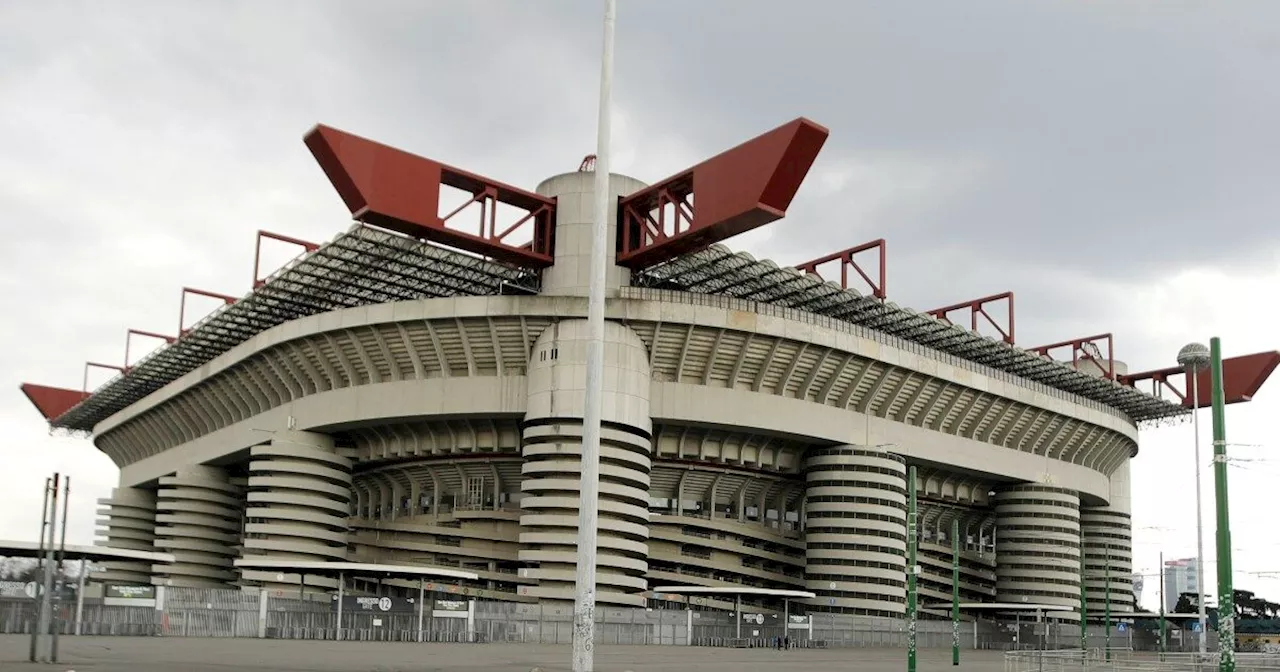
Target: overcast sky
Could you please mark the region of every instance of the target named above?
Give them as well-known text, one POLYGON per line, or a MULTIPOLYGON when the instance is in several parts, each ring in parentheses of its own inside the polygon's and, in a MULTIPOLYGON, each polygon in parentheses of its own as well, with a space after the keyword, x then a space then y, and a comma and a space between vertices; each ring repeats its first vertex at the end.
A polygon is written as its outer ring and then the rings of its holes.
MULTIPOLYGON (((1183 343, 1220 335, 1228 355, 1278 348, 1274 299, 1280 284, 1280 131, 1280 2, 981 1, 920 3, 619 0, 613 170, 653 181, 799 115, 829 126, 832 135, 786 220, 732 243, 786 264, 876 238, 888 239, 890 298, 921 310, 1010 289, 1017 293, 1019 343, 1031 345, 1114 331, 1118 356, 1135 371, 1167 366, 1183 343)), ((83 439, 53 437, 16 388, 23 380, 77 388, 84 360, 121 361, 126 327, 173 333, 183 284, 238 295, 249 289, 254 231, 262 228, 322 241, 348 226, 349 216, 300 140, 313 123, 327 123, 527 188, 549 175, 574 169, 595 146, 600 1, 345 2, 0 2, 0 244, 0 371, 11 385, 0 398, 0 453, 8 478, 0 511, 0 538, 35 537, 42 478, 56 470, 73 475, 72 541, 90 541, 95 503, 117 481, 115 466, 83 439)), ((1137 570, 1154 572, 1162 549, 1169 558, 1194 554, 1192 433, 1187 425, 1145 431, 1133 475, 1137 570)), ((1267 490, 1280 474, 1274 418, 1280 415, 1279 387, 1228 413, 1230 452, 1247 459, 1231 468, 1237 572, 1280 570, 1280 543, 1267 490)), ((1235 582, 1280 600, 1280 581, 1240 574, 1235 582)), ((1206 544, 1213 550, 1212 477, 1206 457, 1206 544)), ((267 260, 281 263, 292 251, 271 248, 267 260)))

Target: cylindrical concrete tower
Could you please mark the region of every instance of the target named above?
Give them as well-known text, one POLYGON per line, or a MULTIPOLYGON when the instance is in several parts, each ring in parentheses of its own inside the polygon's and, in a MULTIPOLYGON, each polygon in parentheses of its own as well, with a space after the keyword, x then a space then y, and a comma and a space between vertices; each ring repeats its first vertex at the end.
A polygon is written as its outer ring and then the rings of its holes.
MULTIPOLYGON (((543 331, 535 343, 528 373, 528 404, 523 431, 523 490, 519 560, 528 565, 528 577, 539 581, 526 592, 544 600, 572 600, 574 595, 583 413, 585 405, 584 374, 588 331, 585 319, 554 323, 543 331)), ((644 606, 648 548, 648 500, 651 464, 650 375, 647 352, 639 336, 622 324, 607 322, 605 333, 604 395, 600 466, 598 603, 644 606)))
MULTIPOLYGON (((99 499, 99 525, 106 530, 97 545, 130 550, 155 551, 156 505, 154 492, 137 488, 113 488, 110 498, 99 499)), ((106 570, 95 574, 94 579, 107 583, 132 584, 151 584, 151 565, 144 561, 113 561, 105 563, 106 570)))
MULTIPOLYGON (((572 172, 548 178, 537 186, 537 194, 557 197, 554 254, 555 264, 543 272, 540 293, 546 295, 588 296, 590 280, 590 259, 594 226, 594 172, 572 172)), ((616 296, 618 288, 630 284, 629 270, 612 263, 616 256, 617 216, 616 207, 611 207, 609 217, 607 249, 609 257, 606 280, 606 296, 616 296)), ((616 203, 618 197, 628 195, 647 186, 641 181, 620 174, 610 174, 610 203, 616 203)))
POLYGON ((906 469, 903 458, 881 450, 845 445, 808 450, 804 463, 806 484, 805 499, 806 586, 819 596, 813 603, 815 609, 870 616, 899 616, 905 613, 906 583, 906 469))
POLYGON ((1082 507, 1081 522, 1084 552, 1087 607, 1092 619, 1101 619, 1104 612, 1109 586, 1112 613, 1135 611, 1132 570, 1132 522, 1130 512, 1129 484, 1130 463, 1127 459, 1111 477, 1111 498, 1108 506, 1082 507))
MULTIPOLYGON (((1001 490, 995 495, 997 602, 1050 604, 1077 607, 1080 599, 1080 507, 1078 494, 1074 491, 1043 485, 1027 484, 1008 487, 1001 490)), ((1064 614, 1065 621, 1073 617, 1064 614)))
MULTIPOLYGON (((337 454, 332 437, 312 432, 278 431, 270 443, 253 447, 250 454, 244 549, 245 557, 286 558, 309 561, 345 561, 347 553, 347 534, 352 482, 352 460, 337 454)), ((277 582, 277 573, 247 570, 242 573, 247 581, 277 582)), ((315 585, 327 585, 317 579, 315 585)))
POLYGON ((223 469, 206 466, 192 466, 159 480, 156 507, 155 547, 162 551, 172 553, 177 561, 171 565, 153 565, 152 570, 159 585, 198 587, 221 587, 236 580, 232 565, 240 529, 240 508, 241 494, 236 486, 232 485, 223 469))

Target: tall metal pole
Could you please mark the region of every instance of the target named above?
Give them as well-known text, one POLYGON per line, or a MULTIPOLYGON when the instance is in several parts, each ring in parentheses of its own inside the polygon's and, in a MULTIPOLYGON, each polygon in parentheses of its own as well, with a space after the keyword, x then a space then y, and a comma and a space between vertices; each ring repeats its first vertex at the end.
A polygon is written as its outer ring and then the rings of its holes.
POLYGON ((46 556, 43 580, 43 589, 40 598, 40 608, 38 622, 38 629, 42 634, 49 632, 49 621, 52 615, 51 603, 55 566, 55 542, 57 527, 57 505, 60 482, 60 475, 55 473, 53 479, 53 486, 50 499, 49 525, 45 552, 46 556))
POLYGON ((419 594, 418 601, 417 630, 418 631, 416 641, 420 643, 423 642, 423 634, 425 603, 425 578, 420 576, 419 594))
POLYGON ((1082 562, 1080 577, 1080 647, 1082 651, 1087 649, 1087 625, 1088 621, 1087 596, 1086 565, 1082 562))
POLYGON ((1223 377, 1220 338, 1214 337, 1210 341, 1212 396, 1212 413, 1217 531, 1217 540, 1219 668, 1219 672, 1234 672, 1236 668, 1233 578, 1225 428, 1223 377))
POLYGON ((55 568, 57 575, 54 592, 50 599, 52 607, 51 612, 52 622, 54 627, 51 640, 50 661, 56 664, 58 656, 58 649, 61 621, 56 613, 61 605, 61 595, 64 584, 63 564, 65 559, 65 547, 69 501, 69 491, 71 478, 68 474, 64 482, 63 491, 63 506, 59 545, 57 555, 55 568))
MULTIPOLYGON (((1197 528, 1197 581, 1198 603, 1198 621, 1200 628, 1198 635, 1198 650, 1201 655, 1206 654, 1207 638, 1207 622, 1205 596, 1203 516, 1201 475, 1202 469, 1200 445, 1199 412, 1198 371, 1204 367, 1199 362, 1191 364, 1188 375, 1191 379, 1191 391, 1193 403, 1193 411, 1192 418, 1194 438, 1196 522, 1197 528)), ((1161 568, 1163 576, 1163 564, 1161 568)))
POLYGON ((599 471, 603 384, 605 288, 607 272, 608 246, 611 108, 616 0, 605 0, 604 9, 597 147, 594 181, 595 199, 588 306, 588 330, 583 437, 581 452, 581 473, 577 545, 579 554, 576 568, 574 626, 572 638, 572 672, 592 672, 594 663, 593 647, 596 577, 599 471))
MULTIPOLYGON (((39 544, 37 556, 36 576, 43 576, 46 532, 50 517, 49 508, 49 501, 52 488, 52 478, 46 478, 42 511, 42 520, 40 533, 38 538, 39 544)), ((29 662, 37 662, 38 643, 40 632, 38 624, 42 618, 40 611, 43 605, 42 595, 36 594, 37 609, 36 626, 32 628, 29 656, 29 662)))
POLYGON ((953 584, 953 595, 951 616, 952 620, 952 666, 958 666, 960 661, 959 634, 960 620, 960 592, 959 588, 960 578, 960 552, 961 548, 959 534, 959 521, 956 517, 952 522, 953 560, 952 574, 953 584))
POLYGON ((1160 573, 1160 611, 1159 626, 1160 630, 1159 643, 1159 651, 1162 659, 1167 650, 1166 639, 1166 607, 1165 586, 1163 569, 1164 565, 1163 552, 1160 552, 1160 566, 1162 571, 1160 573))
POLYGON ((917 651, 916 630, 917 608, 917 491, 917 470, 916 466, 910 466, 908 473, 908 507, 907 526, 908 538, 907 589, 907 672, 917 672, 917 651))
MULTIPOLYGON (((1210 364, 1210 349, 1199 343, 1192 343, 1182 347, 1177 356, 1177 362, 1184 368, 1189 379, 1193 411, 1192 416, 1195 471, 1195 492, 1197 547, 1196 565, 1199 631, 1198 636, 1198 650, 1201 655, 1206 654, 1207 640, 1207 623, 1204 585, 1205 581, 1202 488, 1202 468, 1200 446, 1198 373, 1210 364)), ((1165 570, 1162 564, 1161 571, 1165 570)))
POLYGON ((1106 649, 1105 656, 1106 660, 1110 662, 1111 656, 1111 596, 1110 567, 1109 546, 1106 552, 1105 569, 1105 645, 1106 649))

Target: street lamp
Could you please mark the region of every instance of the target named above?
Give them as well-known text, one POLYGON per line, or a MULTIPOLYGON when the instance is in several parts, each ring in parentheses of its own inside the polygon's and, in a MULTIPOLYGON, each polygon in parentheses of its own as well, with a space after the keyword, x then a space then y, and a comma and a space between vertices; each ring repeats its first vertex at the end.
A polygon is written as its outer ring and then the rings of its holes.
POLYGON ((1196 524, 1197 534, 1197 577, 1199 634, 1198 639, 1198 648, 1201 655, 1206 653, 1207 624, 1204 591, 1203 530, 1202 519, 1200 436, 1198 417, 1199 402, 1198 383, 1199 372, 1210 365, 1210 349, 1201 343, 1192 343, 1183 347, 1177 354, 1177 363, 1185 369, 1190 382, 1190 390, 1193 411, 1192 415, 1194 438, 1196 524))

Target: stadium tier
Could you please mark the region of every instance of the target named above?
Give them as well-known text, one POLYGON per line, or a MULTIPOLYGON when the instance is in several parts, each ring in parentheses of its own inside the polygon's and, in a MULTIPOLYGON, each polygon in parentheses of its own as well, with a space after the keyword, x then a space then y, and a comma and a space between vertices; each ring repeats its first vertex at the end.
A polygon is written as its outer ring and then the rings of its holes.
MULTIPOLYGON (((652 594, 652 585, 743 586, 812 591, 807 610, 894 617, 905 612, 908 488, 918 492, 922 600, 950 601, 953 521, 959 521, 962 601, 1078 605, 1083 586, 1092 610, 1132 611, 1129 479, 1140 424, 1184 415, 1185 405, 1142 392, 1095 337, 1027 350, 1014 343, 1012 323, 1000 339, 952 323, 950 309, 920 313, 886 300, 882 281, 860 293, 844 256, 840 283, 822 279, 817 264, 785 268, 724 247, 728 237, 782 217, 827 137, 826 129, 801 118, 651 186, 629 177, 610 175, 611 215, 599 508, 599 603, 640 606, 684 598, 652 594)), ((101 502, 103 544, 172 553, 174 564, 110 563, 103 576, 117 582, 183 586, 280 585, 326 591, 334 579, 238 568, 237 558, 370 562, 462 569, 479 575, 463 591, 489 599, 552 603, 573 599, 594 173, 586 169, 549 178, 531 193, 323 126, 306 143, 358 222, 323 245, 305 244, 301 255, 92 392, 30 386, 25 390, 55 428, 85 433, 121 468, 119 488, 101 502), (462 202, 445 204, 447 189, 464 192, 462 202), (479 208, 479 227, 457 223, 479 208), (499 207, 519 216, 498 222, 499 207)))

